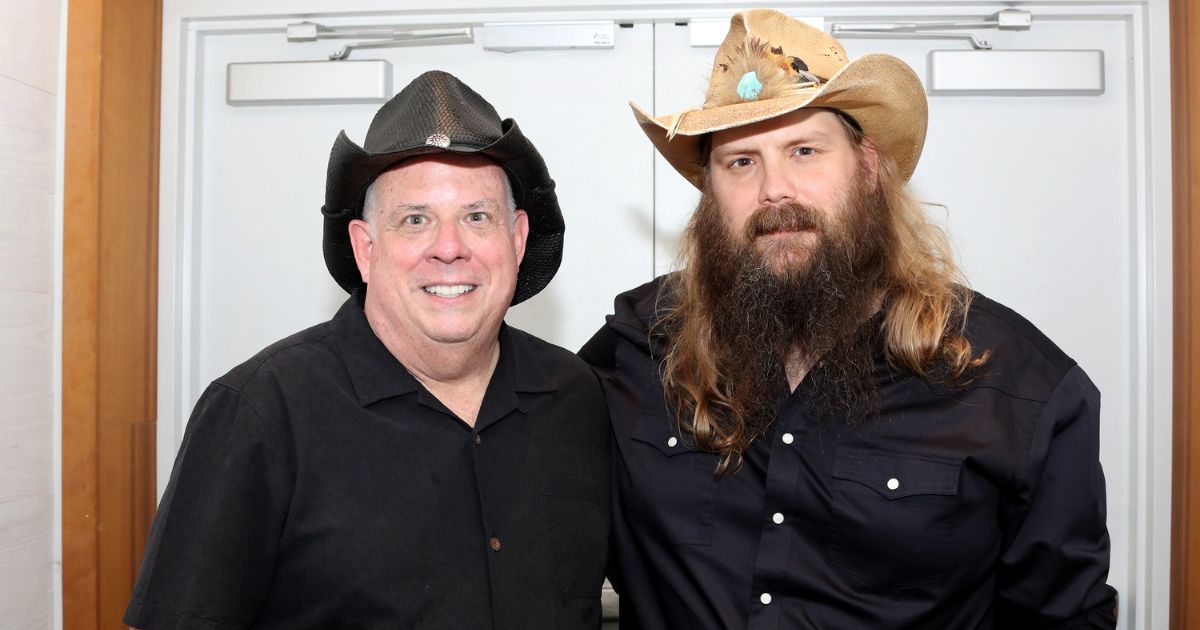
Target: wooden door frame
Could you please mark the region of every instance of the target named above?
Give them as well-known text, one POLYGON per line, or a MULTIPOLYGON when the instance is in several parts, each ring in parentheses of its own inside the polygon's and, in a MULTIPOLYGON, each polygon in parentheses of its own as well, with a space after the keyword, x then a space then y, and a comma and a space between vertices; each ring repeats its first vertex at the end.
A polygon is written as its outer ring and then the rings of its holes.
POLYGON ((1174 322, 1173 443, 1171 609, 1171 628, 1179 630, 1200 626, 1200 248, 1200 125, 1200 0, 1170 0, 1171 45, 1173 204, 1173 268, 1174 322))
MULTIPOLYGON (((63 434, 62 439, 63 627, 85 629, 118 627, 142 550, 155 499, 155 440, 158 138, 162 0, 68 0, 63 263, 63 434)), ((1200 1, 1171 0, 1173 151, 1174 348, 1171 627, 1180 629, 1200 625, 1200 454, 1200 405, 1200 250, 1200 150, 1200 1)))
POLYGON ((158 185, 161 30, 161 0, 68 0, 63 210, 62 435, 63 627, 73 629, 122 628, 120 619, 129 598, 155 502, 155 433, 158 185))

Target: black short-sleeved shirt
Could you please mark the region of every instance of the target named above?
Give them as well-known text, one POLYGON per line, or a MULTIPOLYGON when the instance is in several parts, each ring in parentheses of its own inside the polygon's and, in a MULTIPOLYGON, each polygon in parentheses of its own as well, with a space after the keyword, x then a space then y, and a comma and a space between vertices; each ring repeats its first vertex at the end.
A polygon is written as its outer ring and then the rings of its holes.
POLYGON ((500 357, 473 429, 457 418, 407 372, 371 331, 357 295, 349 299, 332 320, 280 341, 212 383, 196 406, 151 531, 142 567, 124 621, 138 628, 359 628, 547 630, 597 628, 609 528, 609 428, 601 391, 592 372, 572 354, 507 326, 500 331, 500 357))
POLYGON ((791 393, 781 381, 777 420, 771 432, 751 444, 740 472, 714 478, 717 455, 698 451, 666 411, 658 363, 664 347, 646 333, 659 299, 660 279, 617 297, 614 316, 580 353, 601 376, 614 429, 614 562, 609 575, 620 596, 622 629, 950 629, 1115 627, 1115 591, 1105 583, 1109 561, 1104 482, 1098 458, 1099 393, 1079 367, 1020 315, 978 294, 973 300, 966 335, 976 351, 992 350, 985 374, 965 388, 949 388, 890 369, 880 350, 874 363, 882 412, 877 419, 853 425, 835 417, 808 418, 806 403, 814 394, 810 378, 791 393))

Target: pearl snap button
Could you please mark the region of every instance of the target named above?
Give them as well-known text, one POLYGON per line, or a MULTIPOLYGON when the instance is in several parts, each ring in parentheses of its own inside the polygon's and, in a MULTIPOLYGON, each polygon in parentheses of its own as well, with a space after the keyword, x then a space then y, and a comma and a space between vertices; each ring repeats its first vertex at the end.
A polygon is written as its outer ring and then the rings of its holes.
POLYGON ((781 438, 784 444, 792 444, 794 441, 794 437, 792 433, 784 433, 781 438))
POLYGON ((772 596, 768 593, 763 592, 760 596, 760 602, 764 605, 769 605, 772 600, 772 596))
POLYGON ((676 437, 672 436, 667 441, 667 445, 672 448, 676 447, 678 443, 678 439, 676 437))
POLYGON ((776 525, 784 523, 784 516, 780 513, 777 512, 772 515, 772 520, 776 525))
POLYGON ((886 483, 888 490, 897 490, 900 486, 900 481, 896 478, 890 478, 886 483))

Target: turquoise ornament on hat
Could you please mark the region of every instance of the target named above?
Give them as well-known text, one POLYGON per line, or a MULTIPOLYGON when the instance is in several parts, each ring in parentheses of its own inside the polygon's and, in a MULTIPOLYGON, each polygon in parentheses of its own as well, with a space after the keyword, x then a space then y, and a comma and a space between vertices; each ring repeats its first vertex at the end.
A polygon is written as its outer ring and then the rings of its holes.
POLYGON ((763 85, 759 80, 755 71, 749 71, 742 76, 737 85, 737 92, 740 98, 744 101, 756 100, 763 89, 763 85))

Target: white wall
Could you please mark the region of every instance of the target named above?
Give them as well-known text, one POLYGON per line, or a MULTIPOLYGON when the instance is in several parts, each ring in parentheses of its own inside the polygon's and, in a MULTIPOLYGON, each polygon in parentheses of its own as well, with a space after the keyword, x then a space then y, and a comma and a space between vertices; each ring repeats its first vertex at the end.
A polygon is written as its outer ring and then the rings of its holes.
POLYGON ((39 0, 0 0, 0 627, 7 629, 49 628, 55 616, 54 534, 57 491, 53 451, 55 406, 56 293, 60 291, 57 272, 56 207, 60 205, 56 173, 60 150, 60 34, 63 12, 62 3, 39 0))

